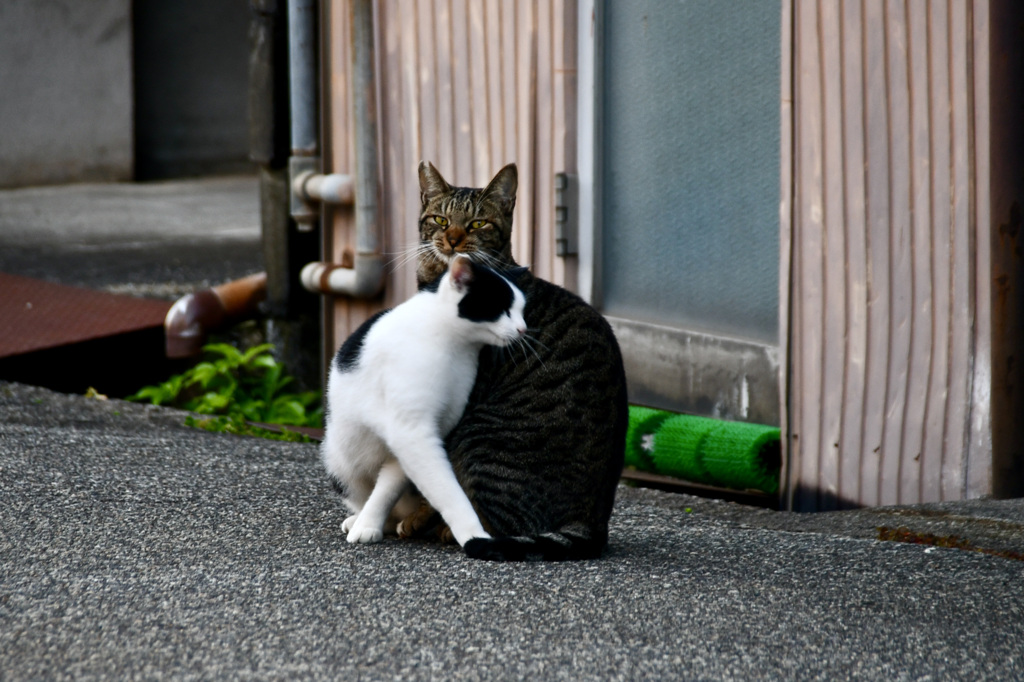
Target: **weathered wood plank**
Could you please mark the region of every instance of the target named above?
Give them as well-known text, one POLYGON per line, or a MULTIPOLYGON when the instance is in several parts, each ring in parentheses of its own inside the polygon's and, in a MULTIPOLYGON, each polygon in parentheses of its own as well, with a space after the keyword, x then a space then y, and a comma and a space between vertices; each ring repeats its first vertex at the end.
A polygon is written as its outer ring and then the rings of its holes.
POLYGON ((842 424, 843 432, 840 441, 840 497, 845 500, 859 501, 862 483, 861 473, 864 440, 863 417, 866 395, 866 376, 868 339, 866 182, 865 178, 864 75, 862 8, 859 0, 846 0, 842 5, 842 34, 838 37, 843 53, 842 77, 844 109, 843 113, 844 197, 846 241, 846 288, 843 304, 846 310, 845 371, 842 424))
POLYGON ((840 445, 845 383, 845 364, 844 339, 846 330, 845 285, 845 267, 841 266, 846 262, 844 175, 842 126, 844 111, 842 80, 836 76, 842 72, 840 9, 835 2, 821 2, 819 6, 819 63, 822 94, 823 162, 823 283, 823 339, 822 344, 823 364, 819 379, 819 392, 821 397, 820 488, 824 494, 820 508, 826 510, 837 508, 840 492, 840 445))
POLYGON ((890 323, 889 304, 890 279, 889 242, 890 205, 889 114, 888 92, 886 86, 886 40, 884 3, 880 0, 865 0, 864 26, 865 92, 864 109, 866 132, 865 157, 868 276, 867 287, 868 346, 863 427, 865 439, 862 471, 861 502, 876 506, 881 500, 882 467, 886 413, 886 392, 888 380, 890 323))
MULTIPOLYGON (((536 52, 535 83, 536 97, 534 105, 534 134, 530 136, 533 140, 534 208, 532 223, 536 225, 553 221, 554 211, 553 179, 554 175, 553 159, 554 137, 554 84, 553 13, 558 9, 555 2, 542 2, 537 5, 534 20, 536 35, 536 52), (542 64, 549 64, 553 68, 538 68, 542 64)), ((553 239, 548 235, 537 233, 532 241, 530 258, 535 274, 545 279, 552 279, 553 262, 554 258, 553 239)))
POLYGON ((951 131, 952 138, 950 175, 951 189, 951 233, 950 340, 949 401, 946 423, 946 455, 943 468, 943 499, 958 499, 964 495, 966 480, 966 462, 963 456, 967 446, 968 422, 970 415, 970 365, 973 328, 972 310, 973 282, 970 196, 971 170, 971 149, 968 89, 970 85, 967 66, 969 40, 970 12, 966 2, 960 1, 950 4, 949 28, 951 131))
POLYGON ((531 228, 537 220, 535 199, 537 178, 533 169, 536 162, 535 151, 537 84, 537 53, 536 0, 521 0, 515 3, 514 36, 513 35, 515 73, 510 82, 514 84, 514 90, 506 90, 506 106, 514 110, 516 123, 515 158, 519 166, 519 182, 515 217, 516 228, 513 234, 513 253, 518 262, 532 265, 534 234, 531 228))
POLYGON ((487 68, 487 91, 490 138, 490 166, 483 174, 493 173, 512 159, 507 152, 507 113, 503 97, 503 80, 506 73, 504 55, 502 47, 503 37, 501 29, 502 13, 503 9, 499 0, 487 0, 484 17, 486 33, 485 37, 487 68))
POLYGON ((948 382, 950 362, 950 340, 951 236, 953 229, 950 207, 951 185, 951 120, 949 107, 938 107, 933 103, 950 101, 949 23, 948 4, 943 1, 928 5, 929 32, 930 112, 931 144, 930 148, 931 220, 930 253, 931 257, 932 289, 935 293, 933 309, 929 399, 926 410, 924 440, 922 456, 922 499, 931 501, 947 499, 942 479, 947 455, 946 430, 947 410, 949 401, 948 382))
POLYGON ((781 472, 780 500, 782 508, 792 508, 796 477, 792 465, 796 443, 791 437, 790 404, 791 392, 794 382, 789 370, 795 333, 792 324, 794 277, 793 258, 794 236, 794 106, 793 66, 795 61, 794 18, 793 0, 782 0, 781 7, 780 149, 780 218, 779 231, 780 253, 779 304, 779 325, 780 335, 779 408, 781 437, 784 453, 781 472))
POLYGON ((882 29, 885 33, 886 55, 887 110, 889 123, 888 176, 889 187, 888 252, 889 280, 887 286, 889 319, 888 324, 887 373, 880 488, 880 503, 888 505, 899 503, 900 483, 905 454, 902 450, 903 433, 907 426, 904 420, 907 384, 909 372, 913 282, 910 248, 910 121, 906 6, 903 0, 887 0, 882 29))
POLYGON ((470 63, 468 25, 468 10, 465 0, 450 0, 448 23, 448 52, 451 62, 451 99, 453 147, 456 159, 455 166, 459 175, 468 179, 470 183, 475 183, 475 165, 471 142, 474 138, 471 125, 472 115, 471 108, 474 98, 470 77, 471 67, 470 63))
POLYGON ((800 427, 795 434, 799 442, 800 466, 796 505, 800 508, 817 508, 820 504, 818 493, 821 477, 820 379, 823 360, 822 322, 824 315, 824 302, 822 296, 823 263, 822 220, 824 193, 822 173, 823 121, 820 63, 821 53, 818 8, 815 2, 798 3, 795 32, 799 35, 796 82, 797 125, 801 138, 796 158, 796 175, 800 190, 795 205, 798 248, 795 253, 794 267, 799 289, 796 324, 800 330, 799 346, 795 348, 793 362, 800 364, 800 427))
MULTIPOLYGON (((969 114, 971 186, 970 190, 971 250, 973 292, 970 298, 973 327, 971 346, 974 355, 970 375, 970 411, 966 425, 965 480, 967 495, 972 497, 990 494, 1019 494, 1024 488, 1024 481, 1007 482, 1006 470, 997 472, 996 461, 1013 454, 1022 459, 1020 442, 1004 443, 996 450, 993 416, 1013 403, 1012 384, 1007 394, 996 394, 995 389, 1003 380, 994 379, 994 367, 1012 365, 1014 354, 1020 346, 1020 334, 1006 348, 993 338, 993 328, 1012 329, 1009 312, 995 308, 992 286, 1005 272, 993 261, 993 237, 1000 236, 1001 231, 993 222, 992 208, 1003 209, 1006 223, 1010 222, 1008 194, 1021 197, 1021 155, 1024 145, 1014 144, 1014 138, 1019 139, 1021 105, 1020 28, 1024 23, 1020 2, 985 2, 975 0, 968 4, 969 20, 968 47, 971 57, 968 75, 970 87, 969 114), (1008 115, 1013 133, 1003 130, 996 139, 994 121, 1008 115), (992 14, 998 15, 999 33, 990 24, 992 14), (1008 35, 1008 41, 995 49, 992 42, 1008 35), (995 79, 996 73, 1002 73, 1007 80, 995 79)), ((1024 474, 1024 463, 1017 471, 1024 474)))
POLYGON ((435 78, 436 151, 435 156, 443 174, 447 174, 449 178, 463 178, 465 170, 458 165, 459 158, 456 147, 455 87, 454 82, 451 25, 451 0, 433 0, 433 18, 432 36, 430 42, 435 78))
POLYGON ((469 101, 471 109, 472 149, 473 161, 471 175, 473 183, 478 186, 488 180, 487 174, 492 172, 492 148, 489 112, 490 99, 488 89, 488 78, 489 70, 485 23, 485 5, 483 0, 469 0, 467 11, 467 24, 465 28, 468 38, 468 63, 469 79, 465 95, 469 101))
POLYGON ((925 429, 925 415, 931 400, 929 383, 932 358, 932 311, 933 305, 931 261, 931 213, 930 152, 931 143, 928 48, 928 5, 921 3, 910 3, 907 9, 910 111, 910 199, 912 227, 910 234, 910 253, 912 272, 912 305, 909 360, 910 364, 903 418, 902 465, 899 495, 900 501, 917 501, 922 499, 924 472, 923 442, 925 429))

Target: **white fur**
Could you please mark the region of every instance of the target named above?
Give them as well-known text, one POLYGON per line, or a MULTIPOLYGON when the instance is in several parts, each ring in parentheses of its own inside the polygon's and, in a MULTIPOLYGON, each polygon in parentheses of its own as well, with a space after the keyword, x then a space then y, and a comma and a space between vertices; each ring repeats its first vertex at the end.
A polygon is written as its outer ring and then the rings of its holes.
POLYGON ((458 317, 457 306, 466 291, 448 271, 435 292, 421 292, 380 318, 366 334, 356 366, 342 373, 332 361, 328 382, 326 430, 320 453, 326 470, 346 487, 345 503, 353 513, 342 525, 349 542, 370 543, 380 541, 385 531, 392 532, 397 522, 418 508, 418 500, 409 491, 410 480, 449 526, 459 545, 475 537, 489 537, 456 479, 443 446, 443 439, 460 419, 476 376, 479 350, 485 345, 506 345, 524 336, 523 294, 513 285, 515 300, 509 313, 492 322, 474 322, 458 317))

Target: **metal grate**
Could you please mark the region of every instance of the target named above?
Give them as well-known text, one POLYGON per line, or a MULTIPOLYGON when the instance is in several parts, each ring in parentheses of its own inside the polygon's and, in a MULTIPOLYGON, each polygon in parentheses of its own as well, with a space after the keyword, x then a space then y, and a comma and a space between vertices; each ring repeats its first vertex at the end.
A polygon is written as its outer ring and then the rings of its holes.
POLYGON ((66 286, 29 278, 0 273, 0 358, 78 343, 161 326, 171 303, 164 301, 141 299, 66 286))

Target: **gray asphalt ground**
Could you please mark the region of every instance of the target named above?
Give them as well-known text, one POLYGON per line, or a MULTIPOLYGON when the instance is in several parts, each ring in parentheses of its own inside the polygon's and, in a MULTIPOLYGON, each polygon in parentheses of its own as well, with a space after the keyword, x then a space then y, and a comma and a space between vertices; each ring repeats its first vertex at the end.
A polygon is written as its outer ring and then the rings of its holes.
POLYGON ((91 184, 0 190, 0 272, 118 293, 173 299, 196 290, 263 270, 260 235, 258 182, 253 175, 201 179, 138 183, 91 184))
MULTIPOLYGON (((472 679, 1024 680, 1024 560, 1024 500, 966 502, 809 515, 775 512, 697 497, 620 486, 607 554, 602 560, 562 564, 495 564, 470 561, 455 547, 391 539, 374 546, 350 546, 339 529, 344 513, 319 468, 316 446, 207 433, 184 426, 182 412, 58 393, 19 384, 0 383, 0 679, 472 679), (904 528, 919 538, 957 536, 960 549, 879 540, 879 527, 904 528)), ((201 233, 178 238, 169 230, 171 245, 153 254, 202 249, 201 233)), ((194 270, 180 280, 229 278, 194 270)))

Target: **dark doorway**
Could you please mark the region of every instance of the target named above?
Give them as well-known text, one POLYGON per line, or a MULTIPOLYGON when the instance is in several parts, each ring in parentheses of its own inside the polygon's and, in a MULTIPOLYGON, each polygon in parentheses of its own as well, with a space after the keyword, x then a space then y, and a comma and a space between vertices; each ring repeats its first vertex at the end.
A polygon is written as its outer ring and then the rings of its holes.
POLYGON ((179 0, 144 0, 133 3, 136 152, 136 178, 141 180, 253 171, 248 155, 248 123, 247 119, 249 3, 236 0, 215 0, 183 2, 179 0))

